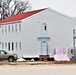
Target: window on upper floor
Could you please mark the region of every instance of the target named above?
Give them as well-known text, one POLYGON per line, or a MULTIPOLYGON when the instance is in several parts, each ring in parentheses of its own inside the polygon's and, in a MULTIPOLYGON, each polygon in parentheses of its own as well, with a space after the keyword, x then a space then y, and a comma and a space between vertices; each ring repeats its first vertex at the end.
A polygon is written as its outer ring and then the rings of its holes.
POLYGON ((2 28, 2 35, 4 33, 3 29, 3 25, 2 28))
POLYGON ((17 33, 17 23, 15 26, 15 30, 17 33))
POLYGON ((5 26, 5 34, 7 34, 7 26, 5 26))
POLYGON ((42 30, 46 31, 47 29, 46 23, 43 23, 42 26, 42 30))
POLYGON ((19 32, 21 32, 21 24, 19 24, 19 32))
POLYGON ((44 27, 44 30, 46 30, 46 24, 44 27))
POLYGON ((14 26, 12 24, 12 34, 14 31, 14 26))
POLYGON ((0 27, 1 29, 1 24, 0 27))
POLYGON ((9 34, 10 32, 13 33, 21 32, 21 24, 16 24, 14 25, 9 25, 1 26, 2 31, 1 29, 2 33, 3 34, 9 34))
POLYGON ((8 31, 10 34, 10 26, 8 26, 8 31))

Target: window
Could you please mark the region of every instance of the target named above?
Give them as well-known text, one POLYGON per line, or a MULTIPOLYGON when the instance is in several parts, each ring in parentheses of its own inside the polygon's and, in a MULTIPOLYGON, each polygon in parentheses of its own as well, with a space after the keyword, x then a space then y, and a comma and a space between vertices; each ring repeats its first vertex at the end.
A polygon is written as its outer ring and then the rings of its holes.
POLYGON ((7 43, 5 43, 5 49, 7 49, 7 43))
POLYGON ((15 25, 15 29, 17 33, 17 25, 15 25))
POLYGON ((44 30, 46 30, 46 24, 44 27, 44 30))
POLYGON ((45 43, 45 41, 42 42, 45 43))
POLYGON ((4 33, 3 30, 3 25, 2 28, 2 35, 4 33))
POLYGON ((14 49, 14 43, 12 41, 12 52, 14 49))
POLYGON ((1 41, 0 43, 0 49, 1 47, 1 41))
POLYGON ((2 49, 4 49, 4 43, 2 43, 2 49))
POLYGON ((10 26, 8 26, 8 30, 10 34, 10 26))
POLYGON ((16 43, 16 51, 17 49, 17 41, 16 43))
POLYGON ((12 24, 12 32, 14 32, 14 28, 12 24))
POLYGON ((47 26, 44 22, 44 24, 42 24, 42 30, 45 31, 47 30, 47 26))
POLYGON ((8 43, 8 49, 10 52, 10 43, 8 43))
POLYGON ((19 42, 19 48, 21 51, 21 42, 19 42))
POLYGON ((7 26, 5 26, 5 34, 7 34, 7 26))
POLYGON ((21 33, 21 24, 19 24, 19 30, 21 33))
POLYGON ((74 50, 72 49, 71 49, 71 53, 72 55, 74 50))

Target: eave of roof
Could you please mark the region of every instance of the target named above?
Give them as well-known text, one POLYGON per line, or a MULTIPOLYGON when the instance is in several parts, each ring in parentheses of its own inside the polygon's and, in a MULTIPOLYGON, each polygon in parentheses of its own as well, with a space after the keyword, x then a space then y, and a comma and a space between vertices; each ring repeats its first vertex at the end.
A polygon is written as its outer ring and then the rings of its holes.
POLYGON ((17 21, 19 21, 23 19, 33 15, 42 11, 46 9, 46 8, 38 10, 37 10, 26 12, 12 16, 0 21, 0 24, 12 22, 17 21))

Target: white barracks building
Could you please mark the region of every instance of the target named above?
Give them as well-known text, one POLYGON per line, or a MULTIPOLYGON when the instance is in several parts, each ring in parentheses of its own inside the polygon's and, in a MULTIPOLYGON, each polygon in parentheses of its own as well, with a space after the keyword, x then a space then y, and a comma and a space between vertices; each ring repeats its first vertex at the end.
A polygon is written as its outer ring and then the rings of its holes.
POLYGON ((57 46, 59 47, 63 47, 65 51, 66 54, 68 50, 68 46, 69 48, 73 43, 73 29, 76 29, 76 20, 75 20, 72 18, 55 11, 48 8, 43 9, 37 10, 36 10, 28 12, 27 12, 13 16, 8 18, 1 21, 0 22, 0 48, 1 50, 5 50, 11 53, 17 53, 19 57, 26 56, 39 56, 41 53, 41 42, 37 40, 37 38, 42 36, 41 32, 42 30, 42 28, 41 28, 44 23, 46 25, 46 29, 44 26, 44 31, 46 31, 48 35, 46 36, 50 37, 50 42, 48 42, 48 55, 53 56, 54 52, 54 48, 57 46))

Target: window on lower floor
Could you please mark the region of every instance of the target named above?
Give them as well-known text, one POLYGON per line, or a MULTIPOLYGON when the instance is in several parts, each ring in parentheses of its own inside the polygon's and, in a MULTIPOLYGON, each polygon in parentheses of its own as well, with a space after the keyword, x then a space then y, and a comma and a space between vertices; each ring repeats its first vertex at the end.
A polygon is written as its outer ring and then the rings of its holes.
POLYGON ((5 49, 7 49, 7 43, 5 43, 5 49))
POLYGON ((2 49, 4 49, 4 43, 2 43, 2 49))
POLYGON ((14 49, 14 43, 12 41, 12 52, 14 49))
POLYGON ((8 49, 10 52, 10 41, 8 44, 8 49))
POLYGON ((19 32, 21 32, 21 24, 19 24, 19 32))
POLYGON ((72 48, 71 50, 71 54, 73 54, 74 50, 72 48))
POLYGON ((21 51, 21 42, 19 42, 19 48, 21 51))
POLYGON ((16 43, 16 51, 17 49, 17 41, 16 43))

